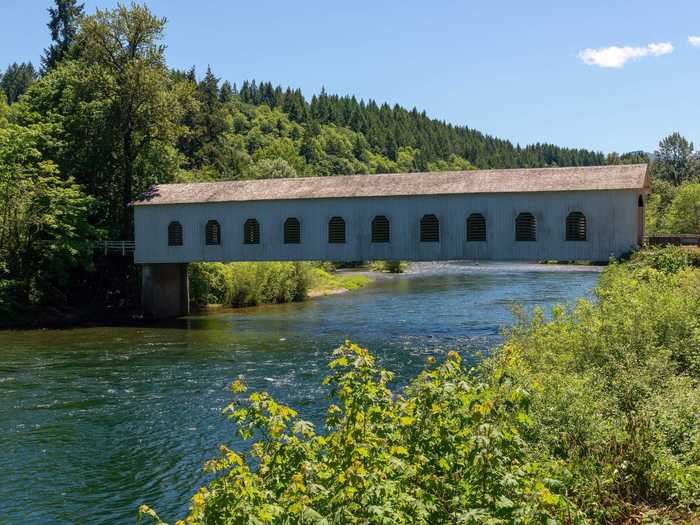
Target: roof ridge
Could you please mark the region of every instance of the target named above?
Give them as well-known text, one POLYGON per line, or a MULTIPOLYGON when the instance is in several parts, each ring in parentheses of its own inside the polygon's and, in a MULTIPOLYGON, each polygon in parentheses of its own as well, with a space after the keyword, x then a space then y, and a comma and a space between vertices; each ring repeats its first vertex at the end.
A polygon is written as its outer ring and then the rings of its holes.
POLYGON ((617 165, 561 167, 549 168, 520 168, 369 174, 361 174, 333 176, 190 182, 156 185, 134 203, 135 205, 274 200, 429 195, 485 193, 501 193, 635 189, 644 189, 648 187, 647 164, 621 164, 617 165))

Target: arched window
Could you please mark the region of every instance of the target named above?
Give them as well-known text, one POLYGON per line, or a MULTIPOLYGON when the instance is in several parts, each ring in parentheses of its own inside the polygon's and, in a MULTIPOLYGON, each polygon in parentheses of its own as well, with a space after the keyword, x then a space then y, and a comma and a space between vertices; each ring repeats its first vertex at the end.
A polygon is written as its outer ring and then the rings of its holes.
POLYGON ((372 228, 372 233, 371 238, 373 243, 386 243, 390 242, 390 223, 387 217, 382 215, 373 217, 371 228, 372 228))
POLYGON ((479 213, 473 213, 468 216, 467 221, 467 241, 477 241, 484 242, 487 240, 486 227, 486 221, 483 215, 479 213))
POLYGON ((301 237, 300 223, 298 219, 293 217, 289 217, 291 218, 287 218, 284 224, 284 243, 289 244, 299 244, 301 237))
POLYGON ((183 246, 183 229, 181 224, 177 221, 171 221, 168 226, 168 246, 183 246))
POLYGON ((536 220, 533 214, 528 212, 523 212, 518 215, 515 222, 515 241, 536 241, 536 231, 537 229, 536 220))
POLYGON ((587 237, 587 223, 585 215, 581 212, 570 212, 566 219, 566 241, 586 241, 587 237))
POLYGON ((245 221, 244 226, 244 244, 260 244, 260 225, 256 219, 251 218, 245 221))
POLYGON ((328 224, 328 242, 334 244, 338 243, 341 244, 346 242, 345 223, 344 218, 336 216, 331 218, 328 224))
POLYGON ((215 220, 210 220, 206 223, 205 230, 205 245, 221 245, 221 228, 219 223, 215 220))
POLYGON ((439 220, 434 214, 429 214, 423 216, 420 222, 420 242, 439 242, 439 220))

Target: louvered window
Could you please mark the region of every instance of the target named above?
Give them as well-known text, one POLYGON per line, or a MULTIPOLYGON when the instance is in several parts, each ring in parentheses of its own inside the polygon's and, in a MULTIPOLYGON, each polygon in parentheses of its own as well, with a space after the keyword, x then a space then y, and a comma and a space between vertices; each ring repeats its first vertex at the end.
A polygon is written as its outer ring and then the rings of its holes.
POLYGON ((183 229, 181 224, 177 221, 169 222, 168 229, 168 246, 183 246, 183 229))
POLYGON ((390 225, 389 221, 386 216, 381 215, 375 217, 372 221, 372 243, 386 243, 390 242, 390 225))
POLYGON ((328 226, 328 242, 335 244, 341 244, 346 242, 345 223, 344 219, 341 217, 334 217, 329 220, 328 226))
POLYGON ((566 219, 566 241, 586 241, 587 237, 587 223, 585 215, 580 212, 571 212, 566 219))
POLYGON ((439 242, 439 219, 434 215, 431 214, 423 216, 420 222, 420 242, 439 242))
POLYGON ((205 245, 221 245, 221 228, 219 223, 215 220, 210 220, 206 223, 205 232, 205 245))
POLYGON ((528 212, 523 212, 518 215, 515 222, 515 241, 536 241, 537 231, 536 219, 535 219, 534 215, 528 212))
POLYGON ((244 224, 244 244, 260 244, 260 226, 257 220, 252 218, 247 220, 244 224))
POLYGON ((296 218, 292 217, 286 220, 284 224, 284 243, 289 244, 299 244, 301 239, 300 221, 296 218))
POLYGON ((486 227, 486 221, 483 215, 478 213, 475 213, 468 216, 467 221, 467 241, 479 241, 484 242, 487 240, 486 227))

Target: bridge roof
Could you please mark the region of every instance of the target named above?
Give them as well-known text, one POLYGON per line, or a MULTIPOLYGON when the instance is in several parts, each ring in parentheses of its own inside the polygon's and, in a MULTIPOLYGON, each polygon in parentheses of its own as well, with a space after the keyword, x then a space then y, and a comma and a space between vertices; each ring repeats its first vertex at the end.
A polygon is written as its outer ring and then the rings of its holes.
POLYGON ((553 192, 572 191, 631 190, 649 191, 649 182, 646 174, 647 164, 581 167, 483 170, 315 177, 191 183, 165 184, 156 186, 132 204, 137 205, 154 205, 275 200, 400 196, 445 195, 487 193, 553 192))

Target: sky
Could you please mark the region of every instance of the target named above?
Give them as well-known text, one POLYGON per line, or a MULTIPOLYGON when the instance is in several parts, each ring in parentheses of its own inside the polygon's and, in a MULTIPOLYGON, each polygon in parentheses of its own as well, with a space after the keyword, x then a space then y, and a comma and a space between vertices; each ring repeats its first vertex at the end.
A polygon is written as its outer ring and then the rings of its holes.
MULTIPOLYGON (((147 0, 150 10, 168 20, 165 39, 168 64, 180 70, 194 66, 201 75, 209 64, 217 77, 236 83, 252 78, 301 89, 308 98, 325 87, 327 92, 418 108, 433 117, 523 144, 545 142, 606 152, 656 149, 660 139, 675 131, 700 144, 700 2, 696 0, 557 0, 485 0, 321 1, 147 0)), ((0 0, 0 69, 15 61, 38 61, 49 41, 47 8, 52 0, 0 0)), ((86 12, 116 6, 116 0, 86 0, 86 12)))

